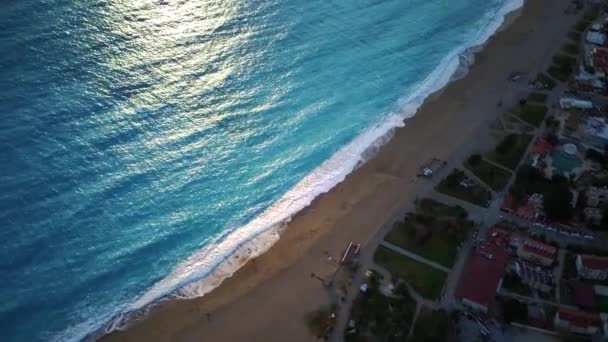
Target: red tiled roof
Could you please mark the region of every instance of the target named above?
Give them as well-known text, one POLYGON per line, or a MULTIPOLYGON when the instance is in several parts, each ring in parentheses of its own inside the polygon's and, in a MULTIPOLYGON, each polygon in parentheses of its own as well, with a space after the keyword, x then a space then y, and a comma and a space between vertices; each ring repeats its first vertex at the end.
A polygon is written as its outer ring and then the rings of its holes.
POLYGON ((523 242, 523 250, 529 253, 531 253, 547 258, 555 260, 557 253, 557 248, 551 245, 538 241, 531 239, 525 239, 523 242))
POLYGON ((510 233, 506 230, 497 225, 491 227, 488 232, 486 236, 486 239, 487 243, 493 243, 493 244, 505 247, 508 245, 508 241, 510 233))
POLYGON ((560 320, 568 321, 573 325, 584 328, 592 326, 601 327, 601 319, 598 313, 590 313, 582 311, 578 311, 569 309, 560 309, 558 313, 560 320))
POLYGON ((581 257, 582 265, 586 268, 598 270, 607 270, 608 268, 608 257, 604 257, 589 255, 581 255, 581 257))
POLYGON ((507 259, 507 253, 504 247, 492 243, 482 242, 474 253, 466 268, 464 275, 461 279, 459 286, 456 293, 456 297, 468 300, 486 306, 489 310, 494 306, 497 287, 500 280, 504 273, 507 259))
POLYGON ((549 153, 552 150, 553 146, 545 139, 541 137, 536 142, 532 148, 532 153, 543 154, 549 153))
POLYGON ((593 63, 594 67, 603 68, 604 68, 608 67, 608 52, 604 50, 600 49, 594 48, 592 52, 593 54, 592 59, 593 57, 593 63))
POLYGON ((569 283, 573 290, 574 303, 578 306, 585 308, 594 308, 596 304, 595 301, 595 295, 594 288, 592 284, 575 281, 570 281, 569 283))
POLYGON ((511 211, 515 211, 517 208, 517 204, 516 200, 511 194, 507 194, 504 199, 503 204, 502 202, 501 208, 502 210, 511 211))
POLYGON ((528 204, 520 207, 516 210, 516 214, 521 217, 530 220, 534 218, 535 210, 535 208, 534 208, 528 204))

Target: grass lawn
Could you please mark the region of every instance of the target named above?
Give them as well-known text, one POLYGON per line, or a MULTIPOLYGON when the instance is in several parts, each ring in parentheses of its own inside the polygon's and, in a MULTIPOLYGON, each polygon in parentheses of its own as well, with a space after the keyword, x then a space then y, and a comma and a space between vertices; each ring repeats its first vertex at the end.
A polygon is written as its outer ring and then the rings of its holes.
POLYGON ((576 24, 575 29, 576 31, 581 33, 585 31, 585 30, 591 23, 591 21, 588 21, 584 18, 576 24))
POLYGON ((571 43, 567 43, 569 44, 566 44, 561 48, 561 52, 566 53, 564 54, 577 55, 579 52, 579 48, 577 44, 571 43))
POLYGON ((576 31, 571 31, 568 33, 568 37, 576 43, 577 43, 580 41, 582 33, 575 30, 576 31))
POLYGON ((487 153, 486 158, 511 170, 515 170, 527 148, 533 136, 526 134, 510 134, 503 138, 503 139, 493 151, 487 153))
POLYGON ((405 222, 399 222, 394 225, 393 229, 389 232, 385 238, 386 241, 393 244, 419 255, 425 258, 436 262, 447 267, 451 267, 457 255, 457 245, 462 242, 444 235, 441 231, 437 231, 421 243, 416 236, 416 230, 414 225, 409 219, 405 222))
POLYGON ((509 111, 511 114, 520 118, 524 121, 536 127, 540 127, 545 117, 548 110, 547 106, 543 104, 539 104, 537 100, 543 99, 540 95, 547 96, 539 93, 534 93, 527 99, 527 103, 523 105, 518 105, 514 107, 509 111))
POLYGON ((453 322, 448 312, 441 310, 436 311, 424 308, 420 312, 414 326, 414 331, 411 337, 408 341, 421 342, 442 342, 446 341, 447 337, 452 335, 454 327, 453 322))
POLYGON ((406 280, 420 295, 433 300, 438 298, 440 294, 446 279, 446 273, 411 259, 386 248, 380 245, 374 255, 374 259, 375 263, 389 271, 394 276, 406 280))
POLYGON ((596 302, 600 312, 608 313, 608 297, 596 294, 595 297, 596 302))
POLYGON ((465 173, 462 170, 454 169, 451 174, 441 181, 435 188, 437 191, 453 197, 458 198, 482 207, 488 207, 491 200, 491 193, 486 188, 479 184, 473 186, 465 187, 461 185, 461 182, 467 178, 465 173))
POLYGON ((539 73, 536 78, 534 82, 535 83, 543 84, 544 88, 551 90, 556 86, 556 82, 554 80, 544 73, 539 73))
POLYGON ((463 208, 459 206, 450 206, 429 198, 424 198, 418 202, 417 207, 421 214, 449 218, 458 218, 464 220, 468 216, 467 211, 463 208))
POLYGON ((511 173, 498 167, 497 167, 482 159, 478 162, 472 165, 469 160, 465 163, 465 167, 477 176, 491 188, 496 191, 501 191, 506 185, 511 176, 511 173))
POLYGON ((532 102, 544 104, 545 103, 548 96, 547 94, 537 92, 534 92, 530 93, 527 99, 528 102, 532 102))
POLYGON ((546 72, 554 78, 563 82, 567 81, 570 75, 570 71, 566 70, 553 66, 551 66, 546 72))
POLYGON ((553 62, 552 66, 548 69, 548 73, 553 77, 561 81, 567 81, 567 80, 572 72, 574 66, 576 62, 576 58, 574 57, 562 54, 559 54, 553 57, 553 62))
POLYGON ((395 297, 387 297, 380 292, 377 287, 370 286, 365 293, 360 292, 352 305, 349 320, 353 320, 355 324, 355 329, 346 328, 344 332, 344 341, 350 342, 361 341, 367 341, 368 335, 373 335, 376 340, 382 341, 391 340, 388 338, 398 338, 398 340, 405 340, 411 327, 415 311, 416 304, 407 291, 406 287, 399 287, 394 291, 395 297))

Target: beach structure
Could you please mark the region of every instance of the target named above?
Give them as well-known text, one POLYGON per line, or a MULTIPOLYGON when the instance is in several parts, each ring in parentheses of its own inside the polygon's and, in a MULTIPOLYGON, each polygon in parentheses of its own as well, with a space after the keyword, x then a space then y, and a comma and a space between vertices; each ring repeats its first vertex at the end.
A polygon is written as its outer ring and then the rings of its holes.
POLYGON ((606 280, 608 277, 608 257, 604 257, 591 255, 577 255, 576 260, 576 267, 579 277, 586 279, 599 280, 606 280))
POLYGON ((504 240, 504 236, 497 230, 493 231, 488 239, 480 244, 474 252, 462 276, 455 295, 464 305, 469 307, 474 310, 487 314, 496 310, 496 293, 500 286, 505 270, 508 257, 504 240))
POLYGON ((421 168, 421 175, 425 177, 431 177, 444 167, 447 163, 442 161, 441 160, 436 158, 432 158, 428 163, 424 164, 421 168))
POLYGON ((598 313, 590 313, 582 311, 560 308, 555 316, 554 323, 556 328, 579 334, 592 335, 597 333, 602 329, 603 323, 598 313))
POLYGON ((340 261, 340 265, 349 265, 355 263, 359 254, 360 246, 360 244, 356 244, 351 241, 344 252, 340 261))
POLYGON ((583 99, 572 97, 561 97, 559 103, 560 101, 560 107, 563 109, 569 109, 573 108, 580 109, 591 109, 593 108, 593 104, 591 101, 583 99))

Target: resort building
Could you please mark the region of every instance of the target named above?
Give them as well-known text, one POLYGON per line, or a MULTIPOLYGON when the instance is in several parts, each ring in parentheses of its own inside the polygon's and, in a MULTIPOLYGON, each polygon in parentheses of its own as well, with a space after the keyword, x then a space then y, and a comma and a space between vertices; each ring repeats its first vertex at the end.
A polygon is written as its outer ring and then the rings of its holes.
POLYGON ((602 328, 602 321, 599 314, 567 309, 559 309, 555 316, 554 323, 556 328, 568 331, 574 333, 590 335, 598 333, 602 328))
POLYGON ((587 144, 603 149, 608 143, 608 124, 605 118, 601 117, 594 117, 590 116, 585 118, 582 126, 583 132, 583 138, 587 144))
POLYGON ((603 213, 602 209, 595 207, 588 207, 583 209, 583 213, 587 222, 594 224, 600 224, 603 217, 603 213))
POLYGON ((595 296, 594 286, 592 284, 579 281, 575 280, 571 280, 566 283, 566 285, 572 293, 570 293, 571 299, 571 303, 575 305, 579 308, 585 310, 595 310, 597 305, 596 303, 595 296))
POLYGON ((526 263, 516 261, 513 264, 513 269, 522 282, 532 288, 539 290, 543 292, 549 292, 555 285, 553 275, 549 272, 541 270, 539 267, 534 267, 526 263))
POLYGON ((601 46, 605 45, 606 41, 607 41, 607 37, 604 33, 595 31, 588 31, 586 37, 586 42, 596 45, 601 46))
POLYGON ((499 241, 493 242, 485 241, 480 244, 473 254, 463 274, 455 296, 462 301, 463 304, 477 311, 484 313, 493 312, 496 308, 496 301, 495 297, 505 271, 508 256, 505 247, 499 241))
POLYGON ((604 72, 608 71, 608 49, 602 48, 594 48, 590 50, 591 55, 589 59, 589 65, 598 71, 604 72))
POLYGON ((516 249, 516 253, 518 257, 525 260, 545 267, 550 266, 556 261, 558 251, 556 247, 524 236, 513 236, 511 240, 511 245, 516 249))
POLYGON ((563 109, 569 109, 573 108, 582 109, 591 109, 593 108, 593 104, 591 101, 572 97, 564 97, 560 98, 560 107, 563 109))
POLYGON ((600 207, 604 206, 607 202, 608 198, 608 186, 599 187, 591 186, 586 191, 587 206, 592 207, 600 207))
POLYGON ((606 280, 608 277, 608 257, 604 257, 589 255, 577 255, 576 262, 576 266, 579 277, 587 279, 602 280, 606 280))

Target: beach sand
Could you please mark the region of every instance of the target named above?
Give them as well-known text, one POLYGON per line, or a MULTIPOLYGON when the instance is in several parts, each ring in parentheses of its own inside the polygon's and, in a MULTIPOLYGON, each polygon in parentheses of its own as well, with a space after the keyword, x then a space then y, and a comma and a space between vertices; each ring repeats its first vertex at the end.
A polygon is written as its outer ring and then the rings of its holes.
POLYGON ((265 254, 249 262, 210 294, 198 299, 168 301, 154 308, 147 317, 126 330, 105 336, 103 341, 314 341, 304 323, 308 313, 328 303, 327 293, 318 280, 311 278, 311 273, 326 275, 333 271, 334 265, 327 261, 327 254, 338 257, 349 241, 361 241, 363 248, 378 241, 380 228, 405 212, 415 198, 430 190, 428 180, 412 181, 421 165, 434 156, 454 163, 473 150, 487 133, 487 127, 497 114, 527 91, 525 82, 515 84, 508 81, 509 74, 515 71, 526 73, 531 78, 548 65, 551 57, 564 42, 567 33, 576 19, 563 13, 569 1, 529 0, 511 25, 493 37, 482 51, 476 55, 476 61, 467 76, 450 84, 438 95, 427 101, 405 127, 397 130, 392 140, 380 149, 376 156, 354 172, 330 192, 321 196, 292 220, 278 242, 265 254), (499 101, 503 103, 503 108, 496 108, 499 101))

